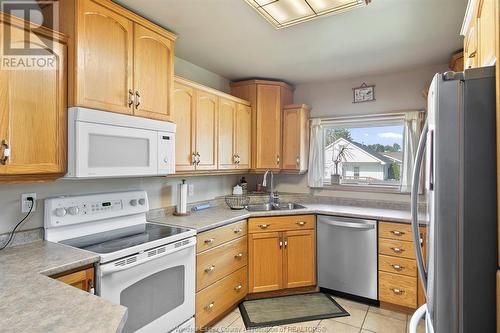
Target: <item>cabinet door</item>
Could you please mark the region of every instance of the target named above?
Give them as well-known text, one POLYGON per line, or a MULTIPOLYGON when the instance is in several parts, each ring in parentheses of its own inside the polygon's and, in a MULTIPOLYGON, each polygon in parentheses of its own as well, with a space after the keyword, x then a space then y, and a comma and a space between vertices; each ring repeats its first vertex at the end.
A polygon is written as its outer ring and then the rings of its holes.
POLYGON ((197 170, 213 170, 217 169, 218 141, 218 100, 217 96, 200 90, 198 90, 196 94, 197 98, 195 123, 196 122, 195 130, 196 140, 196 153, 198 154, 199 162, 196 167, 197 170))
POLYGON ((129 104, 129 90, 133 89, 132 82, 133 46, 133 22, 120 15, 90 0, 79 1, 80 9, 78 15, 77 64, 77 105, 101 110, 128 114, 132 114, 132 104, 129 104))
POLYGON ((256 153, 256 169, 267 169, 280 170, 281 127, 281 107, 280 86, 259 84, 257 88, 257 110, 256 153))
POLYGON ((283 114, 283 169, 288 170, 300 170, 300 159, 301 123, 301 109, 291 109, 289 110, 285 110, 283 114))
POLYGON ((89 292, 94 288, 94 268, 90 268, 85 270, 79 271, 66 275, 55 278, 64 283, 84 291, 89 292))
POLYGON ((314 286, 316 283, 316 270, 315 266, 316 258, 315 254, 316 250, 315 241, 315 230, 301 230, 299 231, 288 231, 283 233, 284 239, 284 288, 294 288, 306 286, 314 286))
POLYGON ((239 135, 235 131, 236 103, 232 101, 220 97, 219 104, 219 169, 232 169, 236 168, 235 135, 239 135))
MULTIPOLYGON (((52 67, 41 70, 32 69, 22 70, 0 70, 0 138, 10 149, 10 156, 4 163, 0 164, 0 175, 22 175, 63 174, 66 169, 66 67, 66 46, 55 41, 51 41, 28 32, 25 37, 25 31, 16 27, 11 27, 11 42, 14 47, 23 47, 27 36, 32 40, 30 47, 42 49, 47 57, 51 57, 54 61, 52 67), (46 46, 52 44, 51 49, 46 46)), ((4 155, 6 146, 0 146, 0 160, 4 155)))
POLYGON ((251 125, 252 121, 251 116, 251 107, 243 104, 237 104, 235 127, 235 152, 238 159, 237 168, 242 169, 250 169, 251 165, 251 125))
POLYGON ((479 5, 477 23, 478 34, 479 38, 478 41, 479 57, 478 61, 480 67, 490 66, 495 64, 496 54, 495 46, 496 40, 496 26, 495 22, 497 13, 495 9, 495 4, 496 0, 482 0, 479 5))
POLYGON ((134 76, 135 109, 134 113, 139 116, 161 120, 170 120, 171 89, 173 80, 173 46, 171 41, 165 37, 138 24, 134 24, 134 76))
POLYGON ((188 86, 176 82, 174 85, 174 104, 172 116, 172 121, 177 125, 176 134, 176 171, 190 171, 196 169, 193 160, 195 134, 194 123, 195 109, 195 90, 188 86))
POLYGON ((249 293, 270 291, 282 289, 283 285, 283 245, 281 232, 266 233, 250 234, 248 239, 249 263, 249 293))

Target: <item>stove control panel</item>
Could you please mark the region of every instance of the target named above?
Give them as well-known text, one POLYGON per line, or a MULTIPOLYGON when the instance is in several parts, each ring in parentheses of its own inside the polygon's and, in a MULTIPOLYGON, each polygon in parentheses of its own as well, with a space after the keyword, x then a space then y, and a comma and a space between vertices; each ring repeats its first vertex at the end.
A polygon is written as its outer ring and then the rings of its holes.
POLYGON ((145 214, 149 209, 147 194, 145 191, 132 191, 128 192, 122 192, 77 196, 73 196, 50 198, 45 200, 45 209, 44 224, 45 228, 50 228, 114 218, 140 214, 145 214))

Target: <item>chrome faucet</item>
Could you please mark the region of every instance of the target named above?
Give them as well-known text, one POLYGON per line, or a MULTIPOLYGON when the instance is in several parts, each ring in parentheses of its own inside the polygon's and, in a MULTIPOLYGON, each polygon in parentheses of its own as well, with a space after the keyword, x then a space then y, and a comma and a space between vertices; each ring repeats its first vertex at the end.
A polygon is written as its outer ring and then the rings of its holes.
POLYGON ((263 186, 267 188, 267 176, 270 172, 271 176, 270 191, 269 202, 272 206, 273 205, 277 204, 278 198, 277 194, 275 194, 274 187, 274 175, 272 171, 270 170, 266 170, 263 180, 262 185, 263 186))

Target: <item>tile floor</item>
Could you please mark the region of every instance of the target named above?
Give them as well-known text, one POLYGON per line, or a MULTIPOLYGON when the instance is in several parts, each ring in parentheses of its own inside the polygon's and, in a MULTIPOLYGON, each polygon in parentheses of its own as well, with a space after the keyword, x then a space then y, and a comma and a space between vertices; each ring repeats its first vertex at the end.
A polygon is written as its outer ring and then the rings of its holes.
MULTIPOLYGON (((379 333, 407 333, 408 327, 411 316, 405 314, 382 309, 335 297, 337 301, 346 311, 350 312, 350 316, 330 319, 307 322, 269 328, 262 328, 250 330, 251 332, 264 333, 297 333, 301 332, 314 333, 368 333, 372 332, 379 333)), ((211 328, 210 333, 232 333, 247 332, 238 308, 236 309, 211 328)), ((418 333, 425 333, 423 322, 420 323, 418 333)))

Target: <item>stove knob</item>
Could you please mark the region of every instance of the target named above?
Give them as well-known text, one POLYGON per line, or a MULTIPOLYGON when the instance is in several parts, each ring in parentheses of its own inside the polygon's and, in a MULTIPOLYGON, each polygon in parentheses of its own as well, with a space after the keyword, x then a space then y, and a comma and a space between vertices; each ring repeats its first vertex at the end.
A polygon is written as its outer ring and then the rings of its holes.
POLYGON ((140 205, 144 205, 146 201, 145 200, 144 198, 140 198, 142 199, 138 199, 140 200, 138 201, 140 205))
POLYGON ((138 203, 136 199, 132 199, 130 202, 130 205, 133 206, 137 206, 137 202, 138 203))
POLYGON ((55 211, 55 215, 59 217, 62 217, 66 215, 67 213, 66 209, 64 208, 57 208, 55 211))
POLYGON ((68 210, 69 214, 72 215, 77 215, 79 212, 79 208, 75 206, 74 207, 70 207, 68 210))

